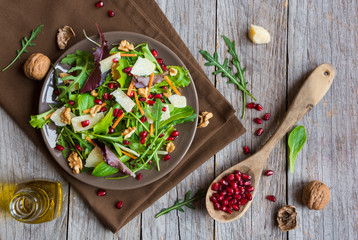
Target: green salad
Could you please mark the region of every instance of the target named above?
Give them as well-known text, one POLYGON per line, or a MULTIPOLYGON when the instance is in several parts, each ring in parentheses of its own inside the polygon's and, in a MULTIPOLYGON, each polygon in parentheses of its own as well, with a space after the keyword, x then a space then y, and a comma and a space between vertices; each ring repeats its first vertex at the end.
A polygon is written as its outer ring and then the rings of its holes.
POLYGON ((41 114, 31 116, 30 125, 35 128, 42 128, 47 124, 56 124, 58 136, 55 149, 62 152, 74 174, 89 172, 94 176, 110 179, 119 179, 131 176, 141 180, 142 174, 137 171, 155 168, 160 172, 160 160, 170 160, 170 154, 175 148, 174 141, 179 134, 175 127, 179 123, 196 120, 196 115, 191 107, 187 105, 185 96, 180 95, 180 88, 190 85, 190 78, 186 69, 181 66, 166 66, 155 49, 150 49, 147 43, 142 43, 136 46, 124 40, 110 48, 102 33, 101 29, 96 25, 101 39, 101 44, 96 43, 93 53, 78 50, 62 59, 61 63, 69 65, 69 70, 64 73, 55 68, 53 76, 55 87, 53 93, 57 103, 50 105, 50 110, 41 114), (117 173, 123 173, 118 175, 110 176, 117 173))

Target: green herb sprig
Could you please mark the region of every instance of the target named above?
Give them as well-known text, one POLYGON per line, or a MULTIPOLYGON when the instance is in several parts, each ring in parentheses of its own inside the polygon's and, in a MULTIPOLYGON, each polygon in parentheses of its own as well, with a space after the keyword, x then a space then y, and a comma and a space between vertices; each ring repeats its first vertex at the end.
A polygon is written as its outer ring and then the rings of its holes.
POLYGON ((1 70, 3 71, 7 70, 13 63, 19 59, 22 53, 26 53, 28 52, 27 47, 31 46, 35 46, 36 44, 32 42, 32 41, 36 39, 37 36, 40 32, 44 25, 40 25, 34 30, 32 32, 29 39, 26 37, 24 37, 21 41, 22 48, 21 50, 17 50, 17 55, 10 64, 3 69, 1 70))
POLYGON ((218 69, 212 73, 215 75, 217 75, 221 73, 223 77, 229 78, 228 83, 234 83, 237 87, 237 88, 243 92, 243 109, 242 118, 244 118, 245 112, 246 98, 246 94, 248 95, 256 101, 256 98, 248 91, 246 87, 246 83, 244 77, 244 73, 246 69, 241 67, 240 61, 236 52, 235 45, 235 41, 230 41, 226 36, 222 35, 226 44, 229 49, 229 52, 232 57, 231 63, 235 66, 237 70, 236 74, 232 74, 232 67, 228 65, 229 63, 229 59, 225 58, 224 62, 225 63, 221 64, 218 59, 218 53, 215 51, 212 57, 208 52, 204 50, 200 50, 200 52, 204 58, 208 61, 205 65, 208 66, 214 66, 218 69))
POLYGON ((195 208, 191 203, 197 200, 205 197, 206 193, 206 192, 202 190, 198 190, 198 191, 191 199, 190 196, 192 192, 191 190, 186 193, 185 198, 181 203, 181 201, 180 199, 176 201, 174 205, 168 208, 163 209, 163 210, 156 215, 155 218, 157 218, 165 214, 167 214, 173 210, 178 210, 182 212, 184 212, 184 209, 181 207, 185 206, 192 209, 196 209, 195 208))
POLYGON ((304 126, 300 125, 301 126, 297 126, 294 130, 293 129, 289 135, 288 139, 289 153, 289 165, 290 171, 293 175, 294 171, 294 167, 297 156, 297 155, 303 147, 307 139, 306 131, 304 126))

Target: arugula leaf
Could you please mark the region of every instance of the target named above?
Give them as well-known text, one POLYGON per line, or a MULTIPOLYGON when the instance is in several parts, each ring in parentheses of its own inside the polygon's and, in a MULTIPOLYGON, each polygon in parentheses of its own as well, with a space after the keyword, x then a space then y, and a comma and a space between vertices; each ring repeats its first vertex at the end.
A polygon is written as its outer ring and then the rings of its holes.
POLYGON ((163 113, 162 109, 163 107, 162 101, 160 99, 156 99, 156 101, 153 106, 154 112, 153 116, 155 132, 155 136, 157 136, 159 127, 159 124, 161 120, 161 117, 163 113))
POLYGON ((112 124, 113 112, 113 108, 110 108, 110 109, 103 119, 99 122, 93 127, 93 133, 98 134, 108 134, 109 128, 112 124))
POLYGON ((118 170, 120 169, 112 167, 108 165, 108 164, 103 161, 104 162, 99 163, 94 169, 92 173, 92 175, 98 177, 102 177, 112 175, 120 171, 118 170))
POLYGON ((30 125, 34 128, 41 128, 45 125, 51 122, 50 118, 46 119, 44 118, 48 115, 58 109, 54 108, 44 113, 37 115, 31 115, 30 118, 30 122, 29 120, 30 125))
POLYGON ((290 170, 293 175, 294 172, 294 167, 297 156, 297 155, 303 147, 307 139, 306 131, 304 127, 305 126, 299 125, 301 126, 298 126, 290 133, 288 138, 289 154, 289 164, 290 170))
POLYGON ((84 93, 86 94, 82 94, 78 95, 78 109, 80 113, 80 115, 82 115, 84 114, 83 111, 84 110, 92 108, 95 104, 94 102, 95 98, 88 93, 84 93))
POLYGON ((161 122, 160 123, 159 128, 161 128, 168 124, 172 123, 173 124, 175 120, 176 122, 177 123, 175 124, 185 122, 182 120, 186 119, 192 121, 194 120, 196 116, 192 116, 192 115, 194 112, 194 110, 189 106, 187 106, 183 108, 176 108, 171 112, 170 113, 171 116, 168 119, 161 122), (189 118, 190 117, 192 118, 189 118))
POLYGON ((140 45, 141 49, 144 54, 144 57, 151 61, 156 65, 156 69, 161 73, 163 73, 163 71, 161 67, 154 56, 152 54, 149 48, 148 43, 147 43, 140 45))
POLYGON ((96 138, 107 141, 112 142, 117 142, 122 143, 123 141, 123 136, 113 136, 115 134, 112 134, 112 136, 105 135, 100 135, 92 133, 89 134, 93 136, 96 138))
POLYGON ((117 70, 118 70, 120 74, 120 78, 116 80, 120 85, 122 87, 124 87, 127 79, 128 77, 128 73, 127 75, 124 71, 123 73, 123 69, 129 67, 130 65, 128 61, 129 60, 123 59, 122 58, 118 60, 119 67, 118 65, 117 70))
MULTIPOLYGON (((189 71, 184 68, 185 67, 175 66, 169 66, 167 67, 168 69, 172 68, 176 69, 178 71, 176 75, 174 76, 172 76, 168 75, 168 77, 171 81, 176 87, 185 87, 189 85, 190 83, 189 71)), ((167 81, 162 81, 165 82, 167 81)))

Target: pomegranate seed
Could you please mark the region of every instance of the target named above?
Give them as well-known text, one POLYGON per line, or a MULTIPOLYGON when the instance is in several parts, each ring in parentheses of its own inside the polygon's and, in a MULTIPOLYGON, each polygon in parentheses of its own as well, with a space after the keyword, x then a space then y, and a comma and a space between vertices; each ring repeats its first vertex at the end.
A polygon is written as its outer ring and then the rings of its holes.
POLYGON ((133 98, 134 94, 133 90, 132 92, 129 93, 131 94, 127 95, 131 98, 133 98))
POLYGON ((119 117, 123 114, 123 110, 119 109, 117 115, 115 116, 119 117))
POLYGON ((104 112, 108 110, 107 109, 106 107, 102 107, 100 110, 100 112, 104 112))
POLYGON ((229 208, 225 211, 229 214, 233 213, 231 212, 233 211, 229 208))
POLYGON ((238 188, 235 188, 234 191, 234 195, 236 195, 240 194, 240 192, 238 188))
POLYGON ((263 105, 257 104, 256 103, 255 108, 257 111, 262 111, 263 107, 261 106, 263 105))
POLYGON ((167 70, 167 68, 165 64, 161 64, 161 67, 165 73, 167 70))
POLYGON ((156 58, 156 59, 159 64, 163 64, 163 59, 159 58, 156 58))
POLYGON ((55 147, 56 150, 63 151, 64 149, 65 148, 61 145, 57 144, 55 147))
POLYGON ((54 94, 58 96, 59 94, 60 96, 60 93, 58 89, 55 89, 54 92, 54 94))
POLYGON ((80 153, 82 150, 82 149, 79 144, 76 144, 75 147, 80 153))
POLYGON ((246 193, 245 194, 245 198, 249 201, 253 200, 252 199, 252 195, 248 192, 246 193))
POLYGON ((214 207, 216 210, 220 210, 221 206, 219 203, 215 203, 214 206, 214 207))
POLYGON ((112 100, 113 99, 113 95, 109 95, 109 99, 112 100))
POLYGON ((235 169, 234 174, 241 176, 242 174, 240 171, 236 170, 235 169))
POLYGON ((105 190, 101 189, 100 188, 97 192, 97 196, 105 196, 107 194, 105 190))
POLYGON ((228 200, 224 200, 220 202, 222 205, 227 206, 228 204, 228 200))
POLYGON ((119 59, 117 58, 113 58, 112 61, 114 63, 118 63, 119 59))
POLYGON ((258 124, 262 124, 262 120, 259 118, 254 118, 254 120, 253 121, 258 124))
POLYGON ((228 182, 223 179, 221 179, 220 182, 221 184, 227 186, 228 184, 228 182))
POLYGON ((156 102, 152 100, 148 100, 147 103, 151 106, 156 102))
POLYGON ((234 197, 233 198, 238 200, 242 198, 241 195, 237 194, 236 194, 232 196, 234 197))
POLYGON ((143 131, 140 133, 140 137, 141 139, 146 138, 147 134, 148 134, 147 131, 143 131))
POLYGON ((238 201, 239 205, 245 205, 246 204, 248 200, 246 198, 242 198, 238 201))
POLYGON ((242 180, 241 179, 241 175, 237 174, 233 175, 235 176, 235 180, 238 181, 242 180))
POLYGON ((120 88, 122 86, 118 83, 115 83, 114 86, 114 88, 120 88))
POLYGON ((246 189, 242 186, 239 186, 238 189, 239 190, 239 194, 243 194, 245 190, 246 189))
POLYGON ((213 183, 211 189, 214 191, 218 191, 219 187, 219 183, 213 183))
POLYGON ((113 134, 115 130, 111 127, 110 127, 108 131, 109 134, 113 134))
POLYGON ((236 205, 233 205, 233 209, 236 211, 239 211, 240 209, 240 207, 236 205))
POLYGON ((162 158, 164 161, 166 161, 170 160, 171 156, 168 154, 166 155, 162 158))
POLYGON ((243 174, 242 177, 243 180, 250 180, 251 178, 251 176, 246 174, 243 174))
POLYGON ((221 209, 223 211, 227 211, 227 207, 225 206, 221 206, 220 210, 221 209))
POLYGON ((244 183, 245 186, 250 186, 251 184, 251 182, 249 181, 247 181, 245 182, 244 183))
POLYGON ((158 57, 158 54, 156 50, 154 49, 151 50, 152 55, 156 58, 158 57))
POLYGON ((249 103, 248 103, 246 107, 249 109, 253 109, 255 107, 255 103, 253 102, 249 103))
POLYGON ((86 121, 82 121, 81 124, 83 128, 88 126, 90 123, 90 121, 88 120, 84 120, 86 121))
POLYGON ((250 192, 254 191, 254 187, 250 185, 251 186, 246 186, 245 189, 246 192, 250 192))
POLYGON ((216 203, 218 202, 217 198, 213 196, 211 196, 210 199, 211 202, 216 203))
POLYGON ((220 201, 224 200, 224 196, 218 194, 218 198, 217 196, 218 201, 220 201))
POLYGON ((119 111, 118 107, 117 109, 116 107, 113 111, 113 116, 117 116, 119 111))
POLYGON ((166 107, 163 107, 162 110, 164 113, 166 111, 166 107))
POLYGON ((230 181, 230 186, 234 189, 238 188, 238 183, 234 181, 232 181, 231 183, 230 181))
POLYGON ((132 73, 129 73, 126 75, 131 76, 132 76, 132 73))
POLYGON ((256 131, 256 135, 259 136, 261 136, 263 132, 263 130, 264 129, 260 128, 256 131))
POLYGON ((263 120, 268 121, 270 118, 270 113, 266 113, 262 118, 263 120))
POLYGON ((230 196, 234 194, 234 189, 230 187, 226 188, 226 190, 228 194, 229 196, 230 194, 230 196))
POLYGON ((145 122, 147 120, 145 116, 142 116, 140 119, 141 122, 145 122))
POLYGON ((235 199, 231 199, 229 202, 230 205, 235 205, 237 202, 237 200, 235 199))
POLYGON ((224 195, 224 200, 227 200, 228 201, 232 199, 232 195, 226 195, 225 197, 224 195))
POLYGON ((123 206, 123 201, 118 201, 116 204, 116 208, 119 209, 121 209, 123 206))
POLYGON ((130 73, 130 72, 132 69, 132 67, 127 67, 123 69, 123 72, 126 73, 130 73))
POLYGON ((131 143, 127 140, 123 140, 123 144, 125 145, 129 145, 131 143))
POLYGON ((271 170, 266 170, 268 171, 265 171, 264 175, 266 176, 270 176, 274 174, 275 173, 271 170))
POLYGON ((235 177, 234 174, 229 174, 227 178, 227 180, 232 181, 233 181, 235 177))
POLYGON ((98 1, 96 4, 97 9, 98 8, 102 8, 104 6, 104 2, 102 1, 98 1))
POLYGON ((167 141, 174 141, 175 139, 175 138, 171 136, 167 138, 167 141))
POLYGON ((109 98, 109 97, 108 93, 104 93, 103 95, 103 99, 106 100, 110 99, 109 98))
POLYGON ((70 100, 68 102, 69 105, 73 106, 75 103, 74 101, 70 100))
POLYGON ((244 154, 250 154, 250 151, 248 146, 244 146, 243 149, 244 154))
POLYGON ((227 191, 225 190, 221 191, 219 194, 222 196, 223 196, 227 195, 227 191))
POLYGON ((109 10, 108 12, 108 16, 111 17, 113 17, 115 14, 113 10, 109 10))
POLYGON ((173 131, 171 134, 172 137, 176 137, 179 136, 179 131, 173 131))
POLYGON ((276 202, 276 200, 275 196, 271 195, 269 195, 266 197, 269 201, 276 202))
POLYGON ((113 83, 109 83, 108 86, 109 89, 113 89, 114 88, 114 84, 113 83))
POLYGON ((243 180, 239 180, 238 183, 241 187, 243 184, 243 180))
POLYGON ((153 98, 153 94, 149 94, 148 97, 148 98, 152 99, 150 98, 153 98))
POLYGON ((161 134, 160 133, 159 138, 162 138, 164 135, 165 134, 161 134))
POLYGON ((155 99, 159 99, 162 98, 162 94, 155 94, 154 97, 155 99))
POLYGON ((142 97, 141 98, 140 96, 139 101, 144 102, 146 101, 146 98, 142 97))
POLYGON ((159 99, 163 102, 161 103, 165 103, 165 100, 163 99, 159 99))
POLYGON ((140 140, 141 145, 142 144, 145 144, 146 139, 144 138, 140 140))
POLYGON ((167 90, 167 87, 165 86, 163 86, 162 89, 167 90))
POLYGON ((100 105, 103 103, 102 100, 98 99, 96 99, 95 98, 94 103, 100 105))
POLYGON ((137 180, 140 181, 141 180, 143 176, 142 173, 139 173, 137 177, 137 180))

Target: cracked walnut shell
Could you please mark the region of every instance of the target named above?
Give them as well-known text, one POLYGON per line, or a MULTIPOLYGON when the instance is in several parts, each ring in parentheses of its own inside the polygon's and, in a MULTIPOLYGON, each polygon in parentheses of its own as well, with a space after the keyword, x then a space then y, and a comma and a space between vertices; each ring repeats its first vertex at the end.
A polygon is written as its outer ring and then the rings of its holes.
POLYGON ((30 55, 28 59, 26 61, 23 67, 25 75, 29 78, 35 80, 42 80, 45 76, 49 69, 51 65, 51 61, 48 57, 41 53, 35 53, 31 55, 30 55))
POLYGON ((57 41, 58 47, 62 50, 66 48, 68 42, 71 38, 75 36, 75 32, 74 31, 71 27, 66 25, 66 26, 63 27, 58 29, 57 37, 57 41))
POLYGON ((202 115, 199 115, 199 119, 200 119, 199 123, 197 127, 199 128, 203 128, 207 126, 209 123, 209 119, 213 117, 213 114, 211 112, 207 112, 205 111, 200 114, 202 115))
POLYGON ((296 209, 294 206, 290 205, 285 205, 278 211, 277 220, 281 231, 289 231, 294 229, 297 228, 298 224, 297 223, 297 214, 296 209))
POLYGON ((76 152, 73 151, 70 155, 67 160, 68 160, 69 165, 73 171, 74 174, 79 174, 82 169, 83 165, 82 166, 82 161, 76 152))
POLYGON ((309 183, 304 187, 303 192, 302 199, 304 203, 309 209, 320 210, 321 210, 329 203, 330 199, 330 191, 328 187, 323 183, 319 181, 313 181, 309 183))

